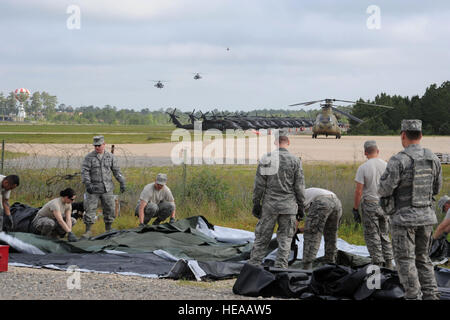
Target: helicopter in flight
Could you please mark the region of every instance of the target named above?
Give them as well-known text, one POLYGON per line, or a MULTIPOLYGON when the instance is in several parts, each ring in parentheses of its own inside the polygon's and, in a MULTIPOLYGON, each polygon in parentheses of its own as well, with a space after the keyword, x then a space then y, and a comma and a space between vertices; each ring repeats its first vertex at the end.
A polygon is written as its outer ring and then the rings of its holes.
POLYGON ((161 89, 165 87, 164 86, 163 82, 167 82, 168 81, 158 80, 150 80, 156 83, 155 84, 154 87, 161 89))
POLYGON ((354 116, 347 112, 337 109, 333 102, 341 102, 357 104, 361 104, 371 106, 393 109, 393 107, 389 106, 382 105, 370 103, 349 101, 348 100, 330 99, 328 98, 326 99, 297 103, 288 106, 308 106, 316 103, 320 103, 324 102, 324 104, 320 104, 322 109, 315 119, 314 124, 312 130, 313 131, 312 138, 317 138, 318 135, 324 135, 327 137, 331 135, 336 137, 336 139, 341 139, 341 129, 338 120, 333 112, 339 113, 360 124, 365 121, 354 116))
POLYGON ((195 73, 193 79, 196 80, 202 79, 202 75, 201 77, 200 73, 195 73))

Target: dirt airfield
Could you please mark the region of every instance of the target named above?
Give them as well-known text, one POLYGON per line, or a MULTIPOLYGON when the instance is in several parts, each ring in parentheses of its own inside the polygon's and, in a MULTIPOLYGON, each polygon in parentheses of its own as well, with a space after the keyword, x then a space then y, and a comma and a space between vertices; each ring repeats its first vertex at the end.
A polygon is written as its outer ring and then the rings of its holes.
MULTIPOLYGON (((387 160, 393 155, 403 149, 399 136, 344 136, 340 139, 320 137, 314 140, 308 135, 292 135, 290 139, 289 151, 298 156, 305 162, 318 162, 351 163, 364 161, 363 145, 366 140, 376 140, 380 151, 380 158, 387 160)), ((172 154, 176 154, 179 160, 183 157, 182 142, 173 142, 171 143, 136 144, 125 144, 115 145, 115 154, 119 156, 132 157, 143 157, 168 159, 163 165, 169 165, 174 164, 170 160, 172 154)), ((254 151, 256 139, 252 141, 239 138, 234 147, 234 152, 230 152, 231 148, 227 144, 227 139, 215 142, 223 143, 223 155, 211 152, 211 141, 203 141, 196 145, 192 143, 189 145, 191 149, 191 160, 200 155, 210 154, 214 161, 224 156, 236 159, 245 158, 246 162, 255 163, 257 157, 254 151)), ((82 156, 93 150, 92 145, 86 144, 7 144, 7 150, 27 153, 36 157, 43 156, 64 157, 68 155, 82 156)), ((421 145, 437 153, 450 153, 450 136, 432 136, 423 138, 421 145)), ((110 151, 110 146, 106 140, 108 150, 110 151)))

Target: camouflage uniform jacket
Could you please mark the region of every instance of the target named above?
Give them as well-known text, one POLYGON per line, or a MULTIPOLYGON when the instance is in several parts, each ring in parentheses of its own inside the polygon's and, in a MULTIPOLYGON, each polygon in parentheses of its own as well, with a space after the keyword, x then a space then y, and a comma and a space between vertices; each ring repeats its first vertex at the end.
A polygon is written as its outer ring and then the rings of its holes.
POLYGON ((117 160, 114 155, 106 151, 105 151, 102 159, 100 160, 96 151, 91 151, 85 158, 82 164, 81 172, 82 178, 82 182, 87 186, 90 184, 93 188, 95 193, 100 193, 113 191, 114 187, 112 176, 113 175, 121 185, 125 184, 125 180, 117 163, 117 160))
MULTIPOLYGON (((414 167, 413 160, 405 152, 415 155, 419 157, 424 155, 426 150, 417 144, 412 144, 397 154, 391 157, 383 174, 380 179, 378 190, 380 197, 385 197, 394 196, 395 211, 391 218, 391 223, 397 225, 407 227, 430 225, 437 223, 437 220, 434 209, 434 203, 426 207, 415 207, 410 203, 413 190, 414 167), (404 205, 409 201, 410 205, 404 205), (404 203, 400 207, 398 203, 404 203)), ((427 152, 433 156, 432 165, 432 190, 429 190, 433 196, 438 194, 442 186, 442 174, 440 160, 428 150, 427 152)))
POLYGON ((298 205, 304 209, 305 193, 305 186, 304 177, 301 160, 288 152, 284 147, 264 155, 261 159, 258 165, 254 184, 253 199, 254 204, 262 202, 263 209, 268 210, 275 214, 296 214, 298 205))

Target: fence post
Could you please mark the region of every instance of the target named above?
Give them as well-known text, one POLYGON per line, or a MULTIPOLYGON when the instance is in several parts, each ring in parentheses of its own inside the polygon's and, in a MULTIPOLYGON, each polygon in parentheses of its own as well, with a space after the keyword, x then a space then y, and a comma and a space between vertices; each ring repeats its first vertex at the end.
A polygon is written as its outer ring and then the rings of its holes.
POLYGON ((1 167, 0 174, 3 174, 4 166, 4 156, 5 142, 6 141, 2 140, 2 148, 1 163, 1 167))

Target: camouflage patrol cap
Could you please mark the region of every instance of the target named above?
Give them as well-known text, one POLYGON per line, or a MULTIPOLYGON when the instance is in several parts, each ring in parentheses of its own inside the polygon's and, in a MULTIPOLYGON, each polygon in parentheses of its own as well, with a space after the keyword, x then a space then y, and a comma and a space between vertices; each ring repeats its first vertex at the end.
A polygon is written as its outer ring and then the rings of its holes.
POLYGON ((366 150, 372 147, 377 147, 376 141, 372 140, 368 140, 370 141, 366 141, 364 144, 364 150, 366 150))
POLYGON ((444 205, 448 202, 450 202, 450 197, 446 195, 442 196, 438 202, 438 207, 442 212, 444 208, 444 205))
POLYGON ((165 185, 167 181, 167 175, 162 173, 158 173, 157 177, 156 178, 156 183, 161 185, 165 185))
POLYGON ((279 130, 275 132, 275 138, 283 137, 287 137, 289 133, 288 130, 284 129, 279 129, 279 130))
POLYGON ((422 131, 422 121, 417 119, 413 119, 411 120, 402 120, 401 125, 401 131, 422 131))
POLYGON ((93 144, 94 146, 97 145, 102 145, 104 142, 104 136, 100 135, 102 136, 94 136, 93 140, 93 144))

